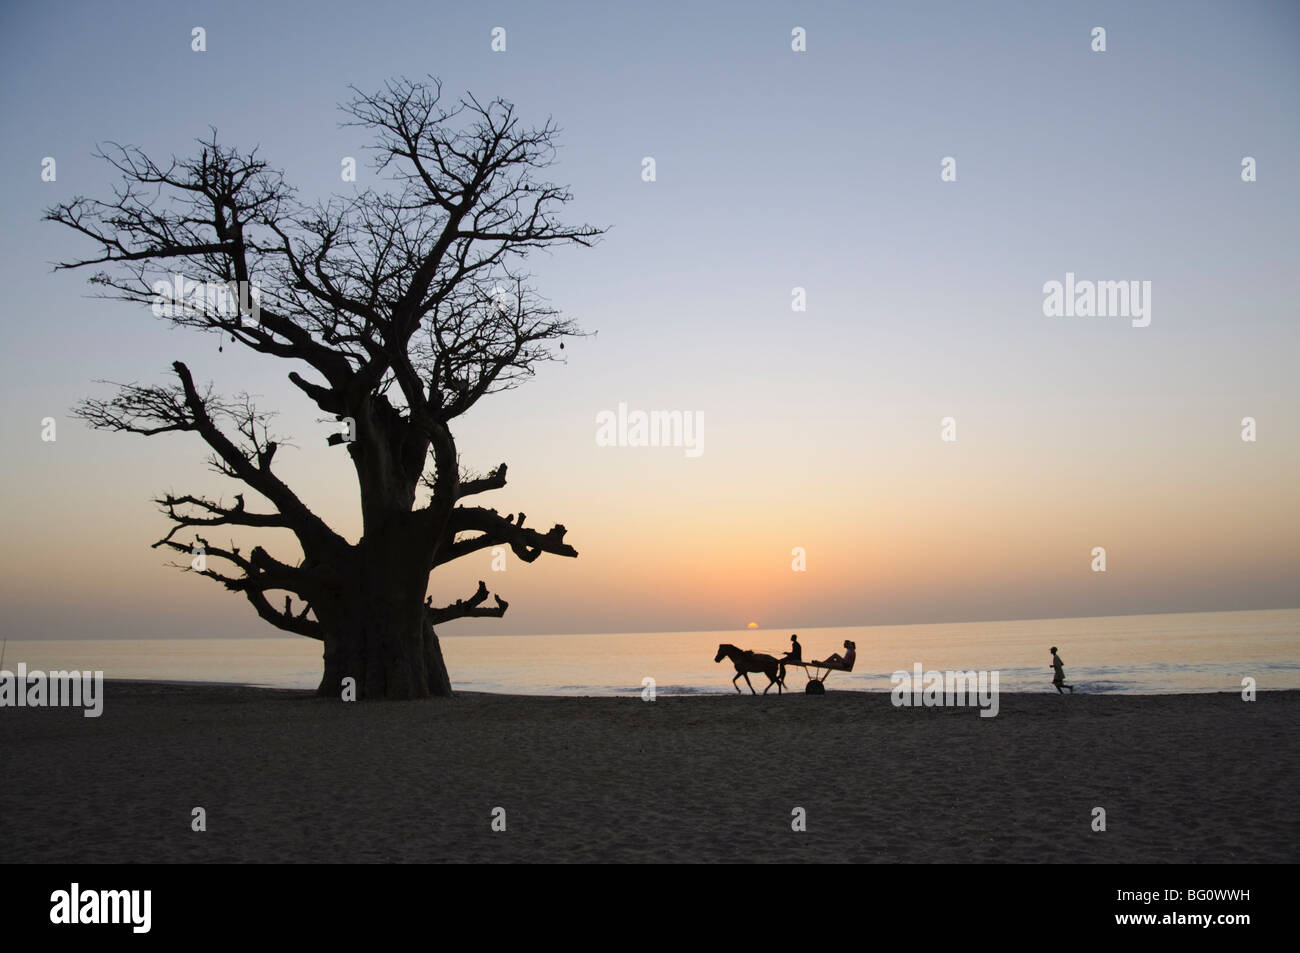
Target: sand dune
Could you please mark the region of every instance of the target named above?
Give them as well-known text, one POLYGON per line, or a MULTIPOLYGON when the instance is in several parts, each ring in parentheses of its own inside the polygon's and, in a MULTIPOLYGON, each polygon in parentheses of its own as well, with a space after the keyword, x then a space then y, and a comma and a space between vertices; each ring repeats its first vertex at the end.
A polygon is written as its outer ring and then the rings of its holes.
POLYGON ((663 697, 656 700, 465 695, 455 700, 347 705, 292 691, 111 682, 102 718, 87 719, 78 710, 0 710, 5 779, 0 792, 0 860, 7 862, 778 861, 925 862, 1296 862, 1300 841, 1294 813, 1300 692, 1263 693, 1251 704, 1234 695, 1097 696, 1003 695, 997 718, 980 718, 974 709, 897 709, 886 694, 663 697), (190 830, 195 805, 207 810, 207 832, 190 830), (806 809, 807 832, 791 831, 793 808, 806 809), (1107 811, 1107 831, 1090 830, 1095 806, 1107 811), (506 808, 506 831, 490 829, 494 807, 506 808))

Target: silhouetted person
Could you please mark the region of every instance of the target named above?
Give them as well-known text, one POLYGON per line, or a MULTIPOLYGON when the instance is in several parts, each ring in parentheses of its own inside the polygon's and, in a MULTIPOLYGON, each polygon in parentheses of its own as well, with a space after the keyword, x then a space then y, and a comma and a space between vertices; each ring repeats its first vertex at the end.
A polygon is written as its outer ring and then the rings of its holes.
POLYGON ((779 678, 780 682, 784 683, 787 663, 801 664, 802 660, 802 650, 797 638, 797 634, 791 634, 791 649, 780 659, 779 678))
POLYGON ((1051 651, 1053 659, 1052 665, 1054 672, 1053 683, 1059 693, 1063 694, 1062 688, 1068 688, 1072 694, 1074 687, 1065 683, 1064 678, 1063 662, 1057 653, 1057 647, 1051 647, 1051 651))
POLYGON ((781 661, 799 663, 802 661, 802 653, 801 646, 797 638, 797 634, 792 634, 790 638, 791 644, 790 650, 782 657, 781 661))
POLYGON ((811 663, 827 668, 851 670, 854 663, 856 652, 856 644, 849 640, 845 640, 844 645, 846 652, 844 656, 834 653, 826 659, 819 662, 811 663))

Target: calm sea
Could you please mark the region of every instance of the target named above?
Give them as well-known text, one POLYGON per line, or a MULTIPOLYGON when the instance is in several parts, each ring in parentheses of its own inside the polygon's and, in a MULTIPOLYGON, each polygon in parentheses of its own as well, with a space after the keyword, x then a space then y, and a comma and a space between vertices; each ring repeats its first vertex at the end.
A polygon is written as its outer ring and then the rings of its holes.
MULTIPOLYGON (((821 658, 853 639, 858 651, 854 672, 832 674, 829 689, 889 691, 891 673, 920 663, 926 670, 999 670, 1001 691, 1052 691, 1049 647, 1058 646, 1068 681, 1083 693, 1166 693, 1240 691, 1243 677, 1254 677, 1259 690, 1300 689, 1300 609, 896 626, 799 629, 805 658, 821 658)), ((732 665, 713 661, 720 642, 777 654, 787 648, 790 630, 757 630, 621 634, 442 637, 442 645, 456 689, 540 695, 615 695, 640 693, 644 678, 654 678, 658 694, 731 692, 732 665)), ((305 638, 230 639, 10 641, 5 650, 3 668, 13 671, 21 660, 31 669, 103 670, 107 678, 208 681, 314 689, 321 675, 320 644, 305 638)), ((804 677, 796 668, 787 675, 787 687, 802 691, 804 677)), ((759 692, 768 683, 764 675, 750 676, 759 692)))

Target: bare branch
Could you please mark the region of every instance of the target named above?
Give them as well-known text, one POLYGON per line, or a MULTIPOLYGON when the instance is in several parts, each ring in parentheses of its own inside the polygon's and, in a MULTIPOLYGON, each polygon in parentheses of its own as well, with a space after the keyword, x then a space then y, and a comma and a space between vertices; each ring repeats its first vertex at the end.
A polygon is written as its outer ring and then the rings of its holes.
POLYGON ((478 532, 478 536, 446 542, 437 552, 433 565, 441 565, 491 546, 509 545, 516 556, 524 562, 533 562, 544 553, 575 558, 578 552, 563 540, 567 530, 563 525, 557 524, 544 534, 524 526, 525 515, 521 512, 516 520, 514 514, 503 517, 494 509, 458 506, 453 510, 447 531, 453 535, 465 532, 478 532))
POLYGON ((502 488, 506 485, 506 475, 507 467, 505 463, 501 463, 498 467, 489 472, 486 476, 467 479, 464 473, 459 480, 458 497, 461 498, 480 493, 502 488))
POLYGON ((475 594, 467 599, 459 600, 451 605, 440 608, 432 608, 432 596, 427 600, 425 614, 430 624, 434 625, 464 617, 503 617, 509 605, 498 596, 494 596, 495 605, 487 607, 481 606, 490 594, 484 582, 480 581, 475 594))

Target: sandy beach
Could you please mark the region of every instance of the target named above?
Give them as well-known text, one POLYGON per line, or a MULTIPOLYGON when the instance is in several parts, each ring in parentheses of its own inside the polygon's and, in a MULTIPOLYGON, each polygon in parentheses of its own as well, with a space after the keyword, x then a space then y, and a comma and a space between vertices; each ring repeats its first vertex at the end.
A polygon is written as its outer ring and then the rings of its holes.
POLYGON ((109 681, 102 718, 84 718, 78 709, 1 710, 0 862, 742 862, 1296 862, 1300 847, 1293 797, 1300 780, 1296 741, 1300 692, 1264 692, 1251 704, 1234 695, 1103 696, 1003 695, 997 718, 980 718, 975 709, 900 709, 886 695, 833 691, 823 697, 723 695, 620 699, 463 695, 453 700, 347 705, 296 691, 109 681), (190 830, 194 807, 206 809, 206 833, 190 830), (1105 808, 1107 831, 1091 830, 1093 808, 1105 808), (806 809, 806 832, 790 829, 795 807, 806 809), (492 831, 492 811, 505 808, 506 831, 492 831))

